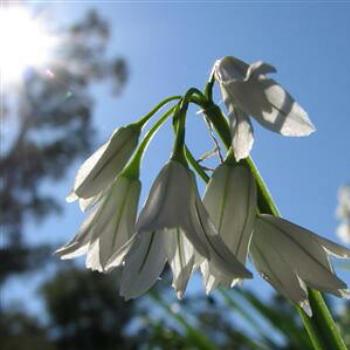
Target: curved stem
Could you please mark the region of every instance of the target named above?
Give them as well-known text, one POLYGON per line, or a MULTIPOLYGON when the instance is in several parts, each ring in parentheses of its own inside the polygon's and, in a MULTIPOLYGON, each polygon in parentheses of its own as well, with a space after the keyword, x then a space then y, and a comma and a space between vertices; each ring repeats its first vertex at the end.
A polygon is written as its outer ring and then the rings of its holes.
POLYGON ((140 166, 142 158, 146 148, 156 132, 172 113, 174 112, 178 105, 175 105, 163 114, 160 118, 149 130, 142 141, 137 148, 129 162, 124 169, 122 173, 125 176, 131 178, 139 178, 140 166))
POLYGON ((137 121, 134 124, 140 127, 143 127, 153 115, 159 111, 163 106, 172 101, 181 99, 181 96, 171 96, 169 97, 164 99, 159 103, 149 112, 144 116, 142 117, 137 121))
POLYGON ((196 88, 192 87, 186 92, 180 103, 179 108, 177 112, 174 116, 174 122, 175 140, 173 149, 173 153, 171 158, 180 162, 185 166, 187 166, 187 163, 185 153, 185 127, 187 111, 189 103, 193 97, 200 103, 205 103, 205 97, 201 91, 196 88))

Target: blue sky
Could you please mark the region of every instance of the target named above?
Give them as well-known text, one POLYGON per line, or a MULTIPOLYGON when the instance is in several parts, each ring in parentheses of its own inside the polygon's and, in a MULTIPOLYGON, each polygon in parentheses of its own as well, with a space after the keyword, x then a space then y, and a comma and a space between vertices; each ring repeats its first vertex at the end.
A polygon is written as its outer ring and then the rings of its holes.
MULTIPOLYGON (((215 1, 169 2, 61 1, 47 3, 31 2, 36 6, 46 7, 60 22, 68 22, 79 17, 90 7, 95 7, 112 25, 113 32, 110 53, 120 55, 127 59, 130 70, 130 78, 126 88, 118 99, 110 96, 107 86, 99 86, 93 89, 97 103, 94 122, 98 128, 98 144, 103 143, 115 127, 131 122, 144 114, 166 96, 184 93, 191 86, 202 88, 216 59, 226 55, 233 55, 249 62, 263 60, 276 66, 278 72, 275 77, 297 100, 308 112, 317 129, 316 133, 307 138, 286 138, 267 131, 255 123, 256 142, 252 154, 282 212, 285 217, 326 237, 337 240, 335 233, 336 221, 334 216, 337 189, 342 184, 350 181, 350 107, 349 103, 350 77, 348 66, 350 61, 349 35, 350 31, 350 3, 342 2, 219 2, 215 1)), ((76 163, 65 180, 55 186, 55 192, 65 209, 63 216, 50 218, 40 227, 33 223, 28 223, 28 237, 31 242, 64 242, 78 229, 82 216, 76 205, 65 204, 64 199, 70 188, 74 174, 80 164, 76 163)), ((172 143, 171 129, 169 125, 156 137, 146 156, 142 174, 144 184, 143 199, 149 185, 161 166, 168 157, 172 143)), ((202 122, 193 110, 189 116, 188 140, 197 155, 209 150, 208 136, 202 122)), ((265 283, 260 280, 246 284, 253 287, 265 283)), ((340 273, 346 282, 350 282, 349 274, 340 273)))

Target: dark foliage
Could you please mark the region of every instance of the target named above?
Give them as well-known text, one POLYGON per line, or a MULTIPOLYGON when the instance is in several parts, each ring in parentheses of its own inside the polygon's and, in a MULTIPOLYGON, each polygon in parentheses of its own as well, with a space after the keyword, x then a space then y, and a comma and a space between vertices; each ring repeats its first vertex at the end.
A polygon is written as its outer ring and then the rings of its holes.
MULTIPOLYGON (((119 92, 126 82, 127 70, 124 60, 120 58, 108 58, 106 53, 109 41, 109 25, 94 11, 90 11, 81 21, 67 28, 60 28, 59 33, 61 40, 55 54, 55 58, 45 72, 32 69, 24 78, 21 89, 1 91, 4 104, 1 116, 1 132, 2 145, 0 161, 0 225, 4 240, 0 248, 0 256, 6 257, 10 254, 19 254, 19 261, 27 261, 22 254, 26 249, 23 242, 23 227, 27 219, 42 219, 55 212, 60 212, 61 209, 57 201, 42 185, 59 181, 65 174, 72 162, 88 153, 95 142, 95 134, 92 122, 94 100, 89 89, 92 84, 98 81, 110 81, 113 85, 114 92, 119 92), (6 124, 11 130, 10 137, 3 132, 6 124)), ((24 271, 33 264, 18 263, 16 267, 10 260, 2 260, 1 280, 6 279, 4 273, 10 274, 14 272, 18 273, 21 267, 24 271)))

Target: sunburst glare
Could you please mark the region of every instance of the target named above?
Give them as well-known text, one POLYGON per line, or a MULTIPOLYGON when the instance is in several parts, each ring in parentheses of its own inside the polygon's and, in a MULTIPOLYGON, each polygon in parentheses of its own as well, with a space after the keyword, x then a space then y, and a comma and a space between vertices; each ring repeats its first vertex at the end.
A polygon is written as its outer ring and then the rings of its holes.
POLYGON ((26 70, 30 68, 37 68, 44 67, 50 57, 55 41, 54 37, 50 34, 42 21, 38 18, 33 17, 29 11, 21 7, 9 7, 0 9, 0 47, 1 51, 0 60, 0 71, 2 84, 19 84, 26 70))

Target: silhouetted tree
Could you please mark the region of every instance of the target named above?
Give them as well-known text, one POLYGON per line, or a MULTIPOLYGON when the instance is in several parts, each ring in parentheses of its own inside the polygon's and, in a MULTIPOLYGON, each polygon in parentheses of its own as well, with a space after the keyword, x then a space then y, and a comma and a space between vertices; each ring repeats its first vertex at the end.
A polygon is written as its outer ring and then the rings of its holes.
POLYGON ((47 309, 50 321, 49 326, 50 332, 53 336, 53 340, 59 350, 69 350, 84 349, 89 350, 106 349, 133 349, 140 340, 135 334, 131 336, 127 334, 127 328, 134 315, 135 303, 127 302, 118 296, 116 285, 116 276, 112 274, 105 275, 75 268, 60 271, 52 280, 46 282, 42 288, 42 293, 47 309))
POLYGON ((0 163, 0 224, 3 235, 3 241, 0 250, 0 258, 5 268, 1 269, 0 281, 5 279, 6 275, 23 270, 32 265, 27 258, 33 256, 36 261, 40 257, 35 250, 30 253, 23 243, 23 228, 26 218, 42 219, 52 212, 58 212, 60 208, 55 198, 44 190, 42 185, 48 180, 59 181, 73 161, 89 152, 95 140, 92 119, 94 100, 89 88, 94 82, 109 80, 113 85, 114 92, 118 93, 125 83, 127 76, 126 64, 122 58, 108 58, 106 53, 109 42, 110 31, 108 23, 101 18, 96 11, 91 10, 79 22, 65 28, 60 28, 59 34, 61 39, 52 61, 44 72, 32 69, 25 74, 20 90, 1 90, 3 105, 1 112, 1 126, 11 125, 11 137, 4 133, 4 128, 0 129, 2 144, 0 163), (7 259, 9 250, 16 254, 16 264, 7 259))

